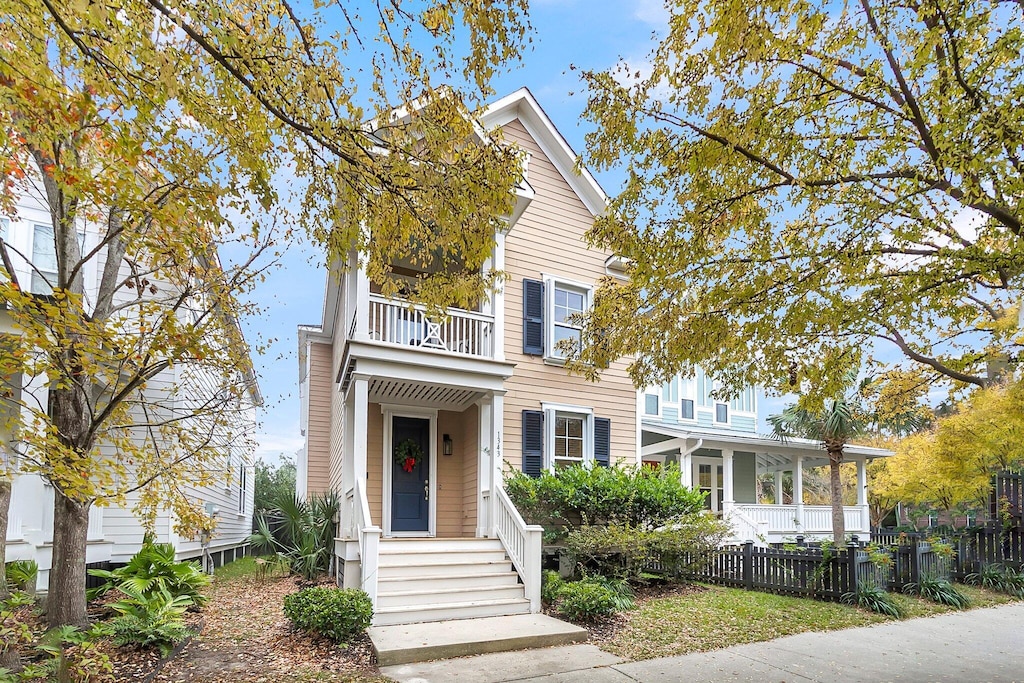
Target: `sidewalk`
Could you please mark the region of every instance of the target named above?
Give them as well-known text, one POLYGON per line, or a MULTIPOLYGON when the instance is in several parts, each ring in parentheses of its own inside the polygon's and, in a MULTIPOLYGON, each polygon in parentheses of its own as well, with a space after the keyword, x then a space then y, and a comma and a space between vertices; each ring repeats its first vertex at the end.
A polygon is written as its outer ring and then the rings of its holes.
POLYGON ((451 680, 460 683, 613 683, 691 681, 734 681, 803 683, 808 681, 843 683, 889 681, 910 682, 927 681, 1024 683, 1024 603, 824 633, 806 633, 761 643, 738 646, 712 652, 626 663, 590 644, 506 653, 383 668, 381 673, 402 683, 431 683, 451 680))

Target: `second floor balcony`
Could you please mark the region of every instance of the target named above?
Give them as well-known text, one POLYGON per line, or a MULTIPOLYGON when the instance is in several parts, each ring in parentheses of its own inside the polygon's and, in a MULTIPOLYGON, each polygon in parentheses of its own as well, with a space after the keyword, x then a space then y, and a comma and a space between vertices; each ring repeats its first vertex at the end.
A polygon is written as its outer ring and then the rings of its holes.
POLYGON ((445 315, 429 314, 425 308, 401 299, 391 299, 378 294, 370 293, 368 299, 368 319, 367 334, 370 340, 406 347, 414 347, 485 359, 494 359, 496 348, 496 331, 495 318, 492 314, 453 308, 447 309, 445 315))

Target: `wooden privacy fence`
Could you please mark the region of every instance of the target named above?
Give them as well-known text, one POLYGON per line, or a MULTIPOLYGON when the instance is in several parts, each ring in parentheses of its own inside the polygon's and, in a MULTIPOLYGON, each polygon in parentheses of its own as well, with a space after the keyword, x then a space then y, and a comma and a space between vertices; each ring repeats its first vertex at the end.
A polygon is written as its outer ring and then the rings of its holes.
POLYGON ((954 572, 957 579, 962 579, 970 574, 979 572, 990 565, 1001 565, 1020 570, 1024 565, 1024 530, 1019 527, 1007 529, 994 523, 985 528, 972 529, 953 541, 956 552, 956 559, 954 572))

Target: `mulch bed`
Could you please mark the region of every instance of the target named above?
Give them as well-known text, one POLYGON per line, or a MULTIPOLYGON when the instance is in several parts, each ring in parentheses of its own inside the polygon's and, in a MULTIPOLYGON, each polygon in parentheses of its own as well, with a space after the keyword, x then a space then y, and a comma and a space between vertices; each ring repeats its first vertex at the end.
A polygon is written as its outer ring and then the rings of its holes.
POLYGON ((286 680, 290 677, 330 673, 330 680, 374 680, 378 675, 369 638, 365 635, 342 648, 327 640, 292 629, 282 610, 284 596, 310 584, 293 577, 262 580, 247 578, 215 583, 211 589, 210 600, 203 611, 205 626, 201 635, 193 640, 179 655, 166 664, 154 680, 162 682, 227 681, 265 682, 286 680))

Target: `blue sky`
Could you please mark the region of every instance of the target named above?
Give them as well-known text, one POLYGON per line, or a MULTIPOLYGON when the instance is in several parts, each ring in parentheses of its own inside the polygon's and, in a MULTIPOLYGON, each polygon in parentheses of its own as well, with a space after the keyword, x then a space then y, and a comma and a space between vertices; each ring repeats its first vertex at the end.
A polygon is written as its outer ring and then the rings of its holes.
MULTIPOLYGON (((569 71, 572 64, 585 69, 607 69, 623 58, 636 68, 642 68, 654 44, 652 34, 664 28, 667 15, 660 0, 638 0, 634 2, 597 2, 586 0, 536 0, 531 3, 530 20, 534 27, 533 45, 524 55, 522 66, 499 75, 493 83, 497 98, 526 85, 576 152, 582 151, 588 124, 580 119, 586 101, 577 75, 569 71)), ((245 322, 250 339, 274 339, 267 352, 255 358, 265 402, 258 438, 257 456, 273 462, 280 452, 291 456, 303 443, 299 431, 298 371, 296 349, 296 326, 320 322, 323 297, 324 273, 320 251, 307 243, 292 244, 281 268, 260 285, 255 297, 266 308, 264 316, 245 322)), ((619 188, 619 178, 608 174, 597 174, 606 192, 613 195, 619 188)), ((760 404, 761 416, 778 411, 781 402, 776 398, 760 404)))

